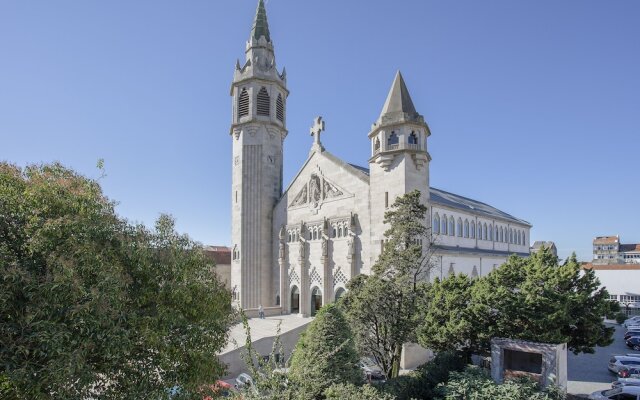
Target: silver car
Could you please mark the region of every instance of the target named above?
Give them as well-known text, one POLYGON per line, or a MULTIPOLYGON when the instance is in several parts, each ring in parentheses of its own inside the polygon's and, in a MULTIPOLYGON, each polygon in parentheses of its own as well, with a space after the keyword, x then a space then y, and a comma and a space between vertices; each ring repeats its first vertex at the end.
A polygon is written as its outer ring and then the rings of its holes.
POLYGON ((616 400, 622 399, 627 400, 640 400, 640 386, 623 386, 618 388, 595 392, 590 395, 588 399, 597 400, 609 400, 607 399, 616 400))
POLYGON ((612 373, 617 374, 622 367, 627 366, 640 366, 640 358, 636 357, 624 356, 618 355, 612 357, 609 362, 608 368, 612 373))

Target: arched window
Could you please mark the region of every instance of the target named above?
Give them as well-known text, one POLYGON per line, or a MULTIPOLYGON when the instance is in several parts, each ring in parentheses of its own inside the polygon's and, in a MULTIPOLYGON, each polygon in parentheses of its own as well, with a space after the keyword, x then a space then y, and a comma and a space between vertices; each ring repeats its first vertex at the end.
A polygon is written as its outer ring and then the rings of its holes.
POLYGON ((521 233, 519 230, 517 233, 517 244, 520 245, 522 244, 521 237, 521 233))
POLYGON ((445 213, 443 216, 443 218, 441 224, 441 234, 446 235, 448 234, 447 226, 448 219, 445 213))
POLYGON ((315 240, 317 239, 317 230, 315 229, 313 229, 312 234, 312 239, 315 240))
POLYGON ((454 236, 455 234, 455 224, 454 219, 451 215, 449 218, 449 230, 448 232, 450 236, 454 236))
POLYGON ((292 240, 291 232, 289 232, 288 235, 288 242, 291 242, 292 240))
POLYGON ((270 116, 270 97, 265 87, 262 87, 257 95, 257 115, 262 116, 270 116))
POLYGON ((509 229, 509 243, 513 244, 513 230, 511 229, 509 229))
POLYGON ((374 152, 376 153, 380 151, 380 141, 378 137, 376 137, 374 141, 374 152))
POLYGON ((244 88, 243 88, 240 94, 238 102, 238 118, 240 118, 249 115, 249 95, 246 89, 244 88))
POLYGON ((338 230, 338 236, 339 238, 343 236, 343 232, 342 225, 339 225, 338 230))
POLYGON ((408 138, 408 143, 411 145, 417 145, 418 143, 418 139, 416 133, 412 131, 408 138))
POLYGON ((476 234, 475 236, 476 229, 476 225, 474 221, 472 221, 470 227, 470 236, 471 238, 475 238, 476 234))
POLYGON ((462 237, 462 222, 461 218, 458 218, 457 225, 457 232, 456 232, 458 237, 462 237))
POLYGON ((523 245, 527 245, 526 237, 525 235, 525 231, 522 231, 522 243, 523 245))
POLYGON ((336 290, 335 295, 335 301, 338 301, 346 292, 346 290, 344 288, 340 287, 336 290))
POLYGON ((488 224, 484 223, 482 233, 482 238, 483 240, 487 240, 487 225, 488 224))
POLYGON ((482 225, 483 224, 479 223, 477 225, 477 239, 481 240, 482 238, 482 225))
POLYGON ((388 145, 396 145, 399 143, 399 139, 395 132, 392 131, 392 132, 388 139, 388 145))
POLYGON ((438 214, 439 213, 436 213, 433 220, 433 229, 434 233, 439 234, 440 232, 440 218, 438 214))
POLYGON ((466 218, 464 224, 464 236, 465 238, 469 238, 469 222, 466 218))
POLYGON ((488 227, 488 240, 493 241, 493 228, 491 224, 488 227))
POLYGON ((276 102, 276 118, 282 122, 284 122, 284 104, 283 99, 281 94, 278 94, 278 96, 276 102))

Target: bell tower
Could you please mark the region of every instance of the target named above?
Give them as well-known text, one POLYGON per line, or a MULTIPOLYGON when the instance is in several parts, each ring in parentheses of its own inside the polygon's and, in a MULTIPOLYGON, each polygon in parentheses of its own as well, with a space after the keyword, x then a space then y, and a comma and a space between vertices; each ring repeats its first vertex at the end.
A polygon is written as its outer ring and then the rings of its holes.
MULTIPOLYGON (((370 261, 372 266, 382 251, 384 233, 387 228, 383 222, 385 213, 398 197, 415 190, 420 190, 422 203, 428 206, 430 197, 429 188, 429 163, 431 158, 427 150, 427 139, 430 134, 430 130, 424 119, 416 110, 401 73, 398 71, 395 77, 379 118, 373 125, 368 136, 371 142, 370 175, 371 235, 370 261)), ((430 227, 430 218, 426 217, 425 226, 430 227)))
POLYGON ((231 282, 234 304, 245 309, 255 309, 260 305, 266 307, 275 305, 276 288, 272 287, 272 271, 278 267, 272 265, 272 227, 273 209, 282 192, 283 142, 287 135, 286 122, 286 100, 289 93, 286 87, 286 71, 278 72, 263 0, 259 0, 250 36, 245 49, 246 60, 243 65, 237 61, 231 88, 232 104, 232 122, 230 133, 233 145, 232 170, 232 253, 231 282))

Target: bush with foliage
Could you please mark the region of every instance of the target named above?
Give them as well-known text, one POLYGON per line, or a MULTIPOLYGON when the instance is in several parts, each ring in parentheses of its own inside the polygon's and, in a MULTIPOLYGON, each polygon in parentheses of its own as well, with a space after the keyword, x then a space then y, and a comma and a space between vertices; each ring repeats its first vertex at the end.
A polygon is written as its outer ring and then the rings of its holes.
POLYGON ((327 400, 395 400, 396 398, 390 394, 381 392, 373 386, 368 384, 358 386, 351 384, 343 384, 334 384, 326 389, 324 392, 324 398, 327 400))
POLYGON ((17 398, 160 398, 167 395, 167 388, 180 386, 182 398, 221 376, 224 368, 215 355, 225 344, 232 315, 229 293, 211 271, 212 266, 195 242, 175 232, 172 219, 164 215, 159 219, 154 230, 132 225, 116 215, 113 203, 104 196, 97 181, 86 178, 58 164, 21 168, 0 162, 0 369, 4 387, 14 391, 17 398))
POLYGON ((619 324, 623 324, 626 320, 628 318, 626 314, 622 312, 620 312, 615 315, 615 321, 619 324))
POLYGON ((452 352, 442 352, 437 354, 435 358, 419 367, 414 371, 406 375, 402 375, 396 378, 391 379, 384 383, 381 388, 384 392, 392 395, 399 400, 420 399, 432 399, 437 394, 436 390, 437 386, 448 381, 451 372, 462 371, 467 364, 467 360, 463 354, 452 352))
POLYGON ((444 400, 470 400, 481 399, 504 400, 565 400, 565 395, 558 389, 553 387, 543 390, 541 390, 538 384, 528 379, 510 380, 500 384, 496 384, 485 371, 475 366, 469 366, 462 372, 452 372, 451 376, 447 384, 437 388, 441 395, 437 398, 444 400))
POLYGON ((340 383, 361 384, 363 380, 363 373, 357 364, 359 360, 355 347, 353 335, 343 314, 335 304, 329 304, 322 307, 301 337, 297 344, 292 356, 290 370, 290 378, 293 384, 301 388, 304 396, 311 399, 320 398, 323 391, 331 385, 340 383))

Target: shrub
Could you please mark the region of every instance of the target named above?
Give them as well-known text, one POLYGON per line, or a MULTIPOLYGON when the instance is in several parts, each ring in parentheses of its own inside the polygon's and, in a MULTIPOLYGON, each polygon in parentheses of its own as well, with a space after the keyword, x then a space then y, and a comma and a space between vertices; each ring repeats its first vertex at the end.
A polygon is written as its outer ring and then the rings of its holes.
POLYGON ((564 400, 565 396, 561 391, 554 387, 545 390, 541 390, 538 384, 528 379, 509 380, 502 384, 497 384, 489 377, 488 373, 475 366, 469 366, 462 372, 452 372, 449 382, 445 385, 438 388, 441 396, 437 399, 448 400, 485 399, 500 400, 564 400))
POLYGON ((461 353, 449 352, 442 352, 437 354, 434 359, 424 364, 410 374, 397 377, 386 382, 382 387, 383 391, 394 396, 399 400, 410 399, 431 399, 435 396, 436 388, 439 384, 447 382, 452 371, 462 371, 467 364, 466 359, 461 353))
POLYGON ((371 385, 358 386, 348 383, 350 384, 335 384, 331 386, 324 391, 325 400, 395 400, 396 398, 390 394, 381 392, 371 385))
POLYGON ((620 312, 615 315, 615 319, 618 324, 622 324, 627 318, 626 314, 622 313, 624 312, 620 312))

